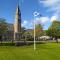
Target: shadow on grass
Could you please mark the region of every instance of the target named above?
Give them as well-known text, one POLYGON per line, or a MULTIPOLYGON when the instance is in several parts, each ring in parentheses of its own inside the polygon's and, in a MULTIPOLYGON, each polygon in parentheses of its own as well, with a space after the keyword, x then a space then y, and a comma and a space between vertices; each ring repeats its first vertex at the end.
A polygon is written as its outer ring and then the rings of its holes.
MULTIPOLYGON (((8 43, 4 42, 2 43, 0 43, 0 46, 27 46, 35 44, 33 43, 35 42, 17 42, 13 43, 9 42, 11 43, 7 42, 8 43)), ((36 42, 36 44, 46 44, 46 42, 36 42)))
MULTIPOLYGON (((33 42, 29 41, 31 42, 17 42, 16 41, 15 46, 22 46, 27 45, 25 46, 33 45, 35 43, 33 42)), ((45 42, 36 42, 36 44, 45 44, 45 42)))
POLYGON ((0 43, 0 46, 15 46, 15 43, 0 43))

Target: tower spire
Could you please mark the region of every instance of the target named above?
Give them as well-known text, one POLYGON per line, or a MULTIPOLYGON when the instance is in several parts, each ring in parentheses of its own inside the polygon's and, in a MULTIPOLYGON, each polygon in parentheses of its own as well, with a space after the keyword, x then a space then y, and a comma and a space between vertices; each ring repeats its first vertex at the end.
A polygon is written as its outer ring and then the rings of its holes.
POLYGON ((19 8, 19 3, 17 6, 15 19, 14 28, 14 40, 18 40, 16 39, 20 38, 21 34, 20 35, 21 29, 21 12, 19 8), (18 36, 19 36, 19 37, 18 38, 18 36))

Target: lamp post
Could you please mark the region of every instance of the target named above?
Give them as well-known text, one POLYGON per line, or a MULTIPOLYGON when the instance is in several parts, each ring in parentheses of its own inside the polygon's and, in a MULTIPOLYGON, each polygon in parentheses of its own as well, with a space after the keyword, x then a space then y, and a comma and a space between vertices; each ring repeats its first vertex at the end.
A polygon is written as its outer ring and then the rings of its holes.
POLYGON ((36 44, 35 33, 35 17, 36 17, 40 14, 38 12, 34 12, 34 52, 36 49, 36 44))

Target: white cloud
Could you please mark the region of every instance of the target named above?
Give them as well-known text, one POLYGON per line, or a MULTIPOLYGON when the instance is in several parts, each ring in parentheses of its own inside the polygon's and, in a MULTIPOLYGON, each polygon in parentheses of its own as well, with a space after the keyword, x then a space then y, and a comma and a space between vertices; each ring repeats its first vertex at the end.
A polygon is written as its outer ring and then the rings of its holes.
POLYGON ((25 26, 28 22, 29 21, 25 20, 22 22, 22 26, 25 26))
POLYGON ((49 18, 47 17, 42 17, 40 18, 42 23, 47 23, 49 20, 49 18))
POLYGON ((39 17, 41 18, 36 18, 36 24, 41 24, 39 23, 43 24, 47 23, 50 19, 47 17, 39 17))
POLYGON ((56 13, 57 15, 60 14, 60 0, 41 0, 43 1, 39 0, 39 4, 41 4, 42 3, 44 7, 48 7, 47 11, 53 11, 55 15, 56 13))
MULTIPOLYGON (((53 16, 49 18, 48 16, 44 16, 35 18, 35 24, 41 24, 45 26, 49 23, 53 23, 51 22, 58 20, 58 17, 54 15, 53 16)), ((22 23, 22 27, 29 28, 27 29, 32 29, 34 25, 34 19, 30 20, 24 20, 22 23)))
POLYGON ((38 24, 49 24, 47 23, 52 22, 58 20, 58 16, 57 15, 53 15, 53 16, 49 18, 48 16, 37 18, 36 17, 35 23, 38 24))
POLYGON ((50 22, 56 21, 58 18, 57 16, 52 16, 50 22))
POLYGON ((29 22, 25 20, 23 23, 26 24, 29 22))
POLYGON ((34 20, 24 20, 22 23, 22 27, 24 27, 28 29, 32 29, 33 28, 33 24, 32 21, 34 20))
POLYGON ((56 6, 59 1, 60 0, 39 0, 39 2, 44 4, 45 7, 51 7, 56 6), (55 3, 55 4, 54 5, 54 3, 55 3))

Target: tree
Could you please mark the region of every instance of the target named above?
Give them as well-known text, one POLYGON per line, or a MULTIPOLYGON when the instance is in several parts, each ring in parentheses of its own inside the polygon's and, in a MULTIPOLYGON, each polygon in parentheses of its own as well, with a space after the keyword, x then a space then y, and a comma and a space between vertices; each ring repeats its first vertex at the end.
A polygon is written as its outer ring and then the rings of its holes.
POLYGON ((60 38, 60 21, 53 21, 51 26, 49 27, 47 31, 47 35, 51 36, 51 37, 56 39, 57 42, 59 41, 57 39, 60 38))
POLYGON ((23 35, 26 30, 25 31, 25 27, 22 27, 21 30, 21 35, 23 35))
POLYGON ((30 40, 28 41, 32 40, 33 37, 31 33, 32 29, 26 29, 25 33, 24 31, 25 41, 30 40))
POLYGON ((6 20, 2 18, 0 18, 0 39, 2 44, 2 38, 7 31, 8 30, 6 20))
MULTIPOLYGON (((41 24, 36 24, 35 27, 35 36, 37 41, 39 39, 37 38, 43 35, 43 28, 41 24)), ((34 37, 34 30, 32 30, 31 33, 32 37, 34 37)))
POLYGON ((26 32, 25 27, 22 27, 21 30, 21 38, 25 39, 24 38, 24 33, 26 32))
POLYGON ((41 24, 37 24, 35 28, 36 37, 39 37, 43 35, 43 29, 41 24))
MULTIPOLYGON (((23 35, 25 36, 25 40, 33 40, 34 36, 34 30, 32 29, 27 29, 24 33, 23 35)), ((35 31, 36 35, 35 33, 36 38, 37 38, 43 35, 43 29, 41 24, 37 24, 35 28, 35 31)))

